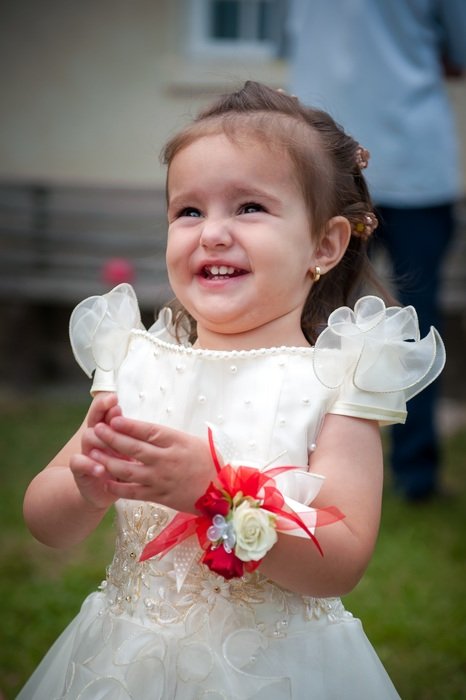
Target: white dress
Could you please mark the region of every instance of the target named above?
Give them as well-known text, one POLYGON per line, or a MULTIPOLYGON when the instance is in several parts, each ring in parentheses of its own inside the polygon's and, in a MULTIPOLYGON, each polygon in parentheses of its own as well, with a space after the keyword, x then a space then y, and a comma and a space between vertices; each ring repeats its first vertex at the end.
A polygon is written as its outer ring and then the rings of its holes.
MULTIPOLYGON (((175 512, 154 503, 121 500, 116 503, 118 530, 114 559, 99 590, 86 599, 78 615, 57 640, 19 695, 18 700, 307 700, 386 700, 399 697, 364 633, 360 621, 347 612, 339 599, 306 597, 286 591, 257 572, 228 580, 214 573, 180 545, 164 556, 138 562, 142 548, 166 526, 175 512), (184 566, 183 584, 177 585, 176 560, 184 566)), ((405 420, 405 402, 438 375, 444 363, 444 346, 435 330, 419 341, 416 315, 412 309, 387 308, 376 297, 364 297, 352 311, 343 307, 332 314, 314 349, 285 347, 244 351, 206 351, 176 341, 170 333, 170 315, 165 310, 149 332, 142 329, 134 290, 124 283, 103 297, 90 298, 78 306, 71 318, 71 340, 77 360, 89 375, 95 369, 93 390, 116 390, 125 416, 161 423, 204 437, 210 423, 245 465, 307 465, 309 453, 315 447, 323 418, 327 412, 370 418, 386 424, 405 420)))

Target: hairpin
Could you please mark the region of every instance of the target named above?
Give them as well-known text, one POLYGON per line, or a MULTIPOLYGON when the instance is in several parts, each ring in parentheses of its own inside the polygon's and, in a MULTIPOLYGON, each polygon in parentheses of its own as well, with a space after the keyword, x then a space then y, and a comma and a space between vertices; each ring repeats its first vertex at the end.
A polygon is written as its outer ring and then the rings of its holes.
POLYGON ((288 97, 290 97, 296 100, 298 100, 298 98, 296 95, 288 93, 285 89, 281 88, 277 88, 276 91, 277 92, 284 95, 288 97))
POLYGON ((368 167, 370 156, 370 152, 359 144, 355 153, 355 161, 357 166, 362 170, 368 167))
POLYGON ((355 223, 352 228, 352 231, 354 235, 365 240, 369 238, 377 227, 378 225, 378 220, 373 212, 369 212, 363 216, 363 220, 355 223))

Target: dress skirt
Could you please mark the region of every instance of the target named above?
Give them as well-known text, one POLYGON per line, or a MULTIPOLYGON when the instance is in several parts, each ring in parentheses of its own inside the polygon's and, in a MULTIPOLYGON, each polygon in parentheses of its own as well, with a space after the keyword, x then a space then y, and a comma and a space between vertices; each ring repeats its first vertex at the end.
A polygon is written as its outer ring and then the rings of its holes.
POLYGON ((253 627, 247 609, 226 610, 222 594, 212 606, 208 600, 210 590, 206 589, 205 598, 194 605, 185 620, 169 621, 169 609, 165 610, 166 622, 154 624, 151 618, 112 612, 105 592, 93 592, 85 601, 79 613, 57 640, 19 695, 17 700, 325 700, 391 700, 399 697, 363 630, 360 621, 347 612, 339 599, 308 599, 305 617, 285 614, 281 620, 272 615, 273 625, 268 624, 267 616, 253 627))

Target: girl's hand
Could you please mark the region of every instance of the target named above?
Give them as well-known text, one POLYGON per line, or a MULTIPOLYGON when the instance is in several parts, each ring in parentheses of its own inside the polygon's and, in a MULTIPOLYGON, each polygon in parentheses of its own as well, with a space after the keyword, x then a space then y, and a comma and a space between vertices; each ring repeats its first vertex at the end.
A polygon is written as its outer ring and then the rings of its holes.
MULTIPOLYGON (((72 455, 69 462, 76 484, 84 500, 95 510, 106 509, 116 500, 116 496, 108 491, 110 476, 103 465, 89 455, 95 449, 106 451, 106 445, 97 436, 94 429, 96 425, 103 421, 109 421, 114 417, 122 414, 115 394, 101 394, 94 399, 88 414, 86 424, 81 436, 81 453, 72 455)), ((118 456, 114 452, 112 456, 118 456)))
POLYGON ((116 498, 124 498, 157 502, 179 511, 195 512, 194 503, 204 492, 215 475, 215 471, 207 441, 197 437, 165 426, 129 419, 120 415, 111 417, 109 421, 98 423, 94 429, 96 437, 105 445, 104 451, 97 447, 90 452, 91 458, 104 467, 111 478, 106 484, 106 490, 116 498))
POLYGON ((63 548, 73 546, 83 541, 98 525, 111 505, 117 500, 117 496, 109 491, 108 485, 111 478, 103 465, 89 455, 92 451, 98 448, 106 449, 105 443, 101 442, 95 432, 95 426, 105 420, 110 420, 121 413, 115 394, 101 392, 94 400, 83 423, 80 427, 44 469, 33 479, 26 492, 23 506, 26 523, 34 536, 40 541, 48 546, 63 548))
POLYGON ((109 508, 118 498, 110 492, 108 487, 109 481, 109 476, 106 472, 105 467, 96 463, 96 461, 81 454, 75 454, 70 459, 69 466, 82 497, 92 511, 105 510, 109 508))
POLYGON ((87 424, 88 428, 93 428, 100 422, 110 422, 112 417, 123 414, 118 404, 118 399, 116 393, 103 393, 97 395, 92 404, 89 410, 87 418, 87 424))

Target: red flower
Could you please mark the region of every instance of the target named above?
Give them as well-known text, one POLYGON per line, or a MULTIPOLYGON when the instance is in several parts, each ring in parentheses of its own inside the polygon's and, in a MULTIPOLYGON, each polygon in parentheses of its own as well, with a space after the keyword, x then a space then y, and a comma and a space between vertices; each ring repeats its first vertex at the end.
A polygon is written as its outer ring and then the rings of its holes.
POLYGON ((214 515, 219 514, 225 517, 228 513, 230 509, 230 505, 226 499, 222 491, 219 489, 211 482, 205 493, 195 502, 195 507, 205 515, 212 518, 214 515))
POLYGON ((233 552, 227 553, 223 545, 221 545, 215 548, 209 548, 204 554, 201 561, 208 566, 211 570, 227 579, 243 576, 244 564, 233 552))

